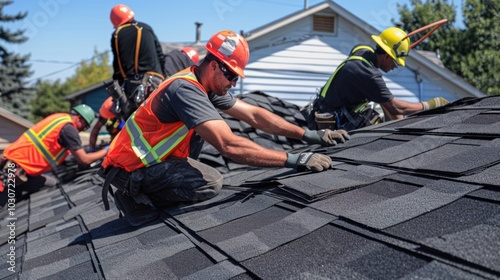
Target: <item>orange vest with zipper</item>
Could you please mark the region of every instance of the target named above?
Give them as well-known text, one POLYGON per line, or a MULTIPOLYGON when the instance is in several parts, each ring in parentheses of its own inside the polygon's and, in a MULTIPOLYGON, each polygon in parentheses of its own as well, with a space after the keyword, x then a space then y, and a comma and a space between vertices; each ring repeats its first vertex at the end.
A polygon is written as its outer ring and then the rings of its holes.
POLYGON ((70 114, 64 113, 57 113, 49 116, 36 124, 24 133, 14 142, 5 149, 4 155, 7 159, 11 160, 24 169, 27 174, 33 176, 37 176, 54 169, 58 165, 71 153, 58 142, 60 131, 66 124, 70 123, 76 127, 76 125, 72 120, 70 114))
POLYGON ((129 172, 136 170, 145 166, 147 167, 162 162, 168 157, 172 156, 180 158, 187 158, 189 155, 190 139, 195 129, 188 129, 183 122, 179 121, 170 123, 162 123, 153 112, 150 103, 157 95, 162 93, 175 79, 183 79, 194 84, 207 94, 206 90, 198 81, 192 70, 195 67, 191 67, 175 74, 163 82, 130 117, 123 128, 112 142, 109 149, 106 157, 102 164, 104 168, 111 166, 122 168, 129 172))

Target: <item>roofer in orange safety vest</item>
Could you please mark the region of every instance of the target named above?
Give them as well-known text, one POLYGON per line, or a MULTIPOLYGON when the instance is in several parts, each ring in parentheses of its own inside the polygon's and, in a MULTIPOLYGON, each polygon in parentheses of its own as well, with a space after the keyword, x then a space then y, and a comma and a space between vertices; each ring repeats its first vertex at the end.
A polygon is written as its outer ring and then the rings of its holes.
MULTIPOLYGON (((21 199, 25 194, 36 191, 45 186, 54 186, 59 182, 55 176, 48 173, 53 170, 64 161, 69 154, 72 154, 79 163, 85 165, 89 164, 106 156, 108 149, 103 149, 93 153, 87 153, 82 146, 81 140, 79 136, 79 132, 87 129, 95 117, 95 112, 88 106, 83 104, 73 107, 70 113, 57 113, 50 115, 39 122, 25 132, 15 141, 5 149, 1 160, 2 164, 3 176, 6 172, 15 172, 16 176, 14 177, 8 174, 8 186, 4 184, 4 188, 15 186, 16 198, 21 199)), ((6 195, 7 190, 3 189, 2 196, 6 195)))
MULTIPOLYGON (((223 183, 223 176, 215 169, 190 157, 192 137, 197 135, 217 149, 223 156, 240 163, 253 166, 288 167, 300 170, 323 171, 331 167, 332 162, 329 156, 316 153, 290 153, 265 148, 246 138, 235 135, 221 116, 218 110, 268 133, 296 139, 302 139, 311 144, 318 144, 329 146, 344 142, 350 138, 345 131, 324 130, 320 131, 310 131, 289 122, 266 109, 246 103, 229 93, 229 89, 236 85, 239 77, 245 78, 244 69, 249 59, 249 50, 247 42, 241 35, 225 29, 213 35, 205 45, 208 53, 199 66, 194 66, 177 73, 162 83, 126 122, 124 127, 111 143, 108 155, 102 163, 103 169, 99 173, 120 190, 115 193, 115 202, 132 226, 136 226, 156 218, 154 215, 148 216, 151 211, 147 206, 135 202, 145 195, 156 208, 163 208, 178 202, 188 203, 208 199, 218 195, 223 183)), ((103 201, 107 210, 107 191, 109 186, 105 182, 103 189, 103 201)))
POLYGON ((100 131, 103 126, 105 126, 107 131, 110 136, 110 141, 114 139, 114 138, 122 128, 124 124, 124 120, 117 117, 113 112, 113 106, 115 105, 111 96, 104 101, 99 110, 99 117, 92 127, 89 138, 89 151, 91 152, 95 151, 97 139, 100 131))
POLYGON ((175 49, 169 52, 165 56, 165 60, 164 71, 167 78, 179 71, 191 66, 199 63, 199 54, 197 50, 193 47, 183 47, 181 50, 175 49))
MULTIPOLYGON (((89 140, 89 151, 95 151, 97 139, 101 128, 105 126, 108 133, 111 137, 111 141, 122 128, 124 124, 124 120, 119 116, 114 113, 116 104, 111 95, 103 103, 99 111, 99 118, 92 128, 89 140)), ((199 55, 197 50, 192 47, 185 47, 180 50, 174 50, 165 55, 165 72, 168 76, 193 65, 197 64, 199 61, 199 55)))
POLYGON ((370 106, 369 101, 379 103, 387 120, 400 119, 409 114, 445 105, 449 102, 444 97, 436 97, 426 101, 418 102, 410 102, 395 98, 388 88, 380 71, 388 72, 396 68, 405 66, 405 60, 410 51, 410 39, 404 31, 394 26, 386 29, 378 35, 371 36, 377 46, 355 45, 349 55, 337 68, 326 83, 321 89, 320 93, 306 112, 309 129, 326 128, 351 130, 378 123, 382 121, 381 116, 370 106))

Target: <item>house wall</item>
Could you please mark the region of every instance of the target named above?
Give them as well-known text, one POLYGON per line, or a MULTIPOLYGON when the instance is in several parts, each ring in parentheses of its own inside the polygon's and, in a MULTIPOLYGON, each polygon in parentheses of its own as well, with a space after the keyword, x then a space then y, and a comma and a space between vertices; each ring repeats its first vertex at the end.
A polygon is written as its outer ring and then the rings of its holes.
POLYGON ((72 105, 85 104, 89 106, 97 113, 98 113, 101 106, 105 99, 109 97, 109 95, 105 89, 105 87, 103 86, 87 93, 81 95, 71 100, 70 101, 72 105))
MULTIPOLYGON (((250 51, 250 59, 245 71, 246 79, 241 79, 237 87, 232 89, 233 95, 258 90, 301 106, 306 105, 315 95, 316 91, 322 87, 336 68, 347 56, 353 46, 361 43, 376 46, 369 34, 327 9, 323 14, 336 15, 335 34, 313 33, 312 28, 312 16, 303 18, 274 31, 249 41, 250 51)), ((435 74, 420 67, 418 61, 409 57, 407 61, 407 67, 400 67, 391 73, 384 73, 384 78, 389 88, 396 98, 408 101, 427 100, 437 96, 441 96, 449 100, 454 100, 467 96, 464 91, 454 87, 435 74)))
POLYGON ((19 121, 15 121, 11 119, 6 117, 0 116, 0 155, 4 150, 8 145, 16 140, 28 129, 34 124, 10 113, 12 118, 19 118, 19 121))

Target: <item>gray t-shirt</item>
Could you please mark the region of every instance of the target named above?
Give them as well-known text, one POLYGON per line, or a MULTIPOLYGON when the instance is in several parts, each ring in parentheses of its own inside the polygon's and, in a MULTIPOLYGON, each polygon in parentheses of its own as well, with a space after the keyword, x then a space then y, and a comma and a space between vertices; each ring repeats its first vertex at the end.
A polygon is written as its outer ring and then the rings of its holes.
POLYGON ((58 142, 65 148, 69 150, 74 151, 78 150, 82 148, 82 144, 81 139, 80 139, 78 130, 71 124, 68 124, 64 125, 60 132, 58 142))
POLYGON ((182 79, 177 79, 170 84, 164 91, 153 98, 152 111, 162 123, 181 121, 190 129, 204 122, 211 120, 224 120, 217 109, 224 110, 231 108, 237 100, 229 93, 222 96, 218 96, 213 93, 206 94, 194 84, 182 79))

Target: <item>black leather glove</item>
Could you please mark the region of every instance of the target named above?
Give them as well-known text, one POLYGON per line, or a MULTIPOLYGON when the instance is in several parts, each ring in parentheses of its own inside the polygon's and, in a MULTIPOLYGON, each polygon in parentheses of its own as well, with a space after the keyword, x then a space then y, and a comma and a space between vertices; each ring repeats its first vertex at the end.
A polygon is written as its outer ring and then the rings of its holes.
POLYGON ((323 146, 334 146, 338 143, 344 143, 350 139, 349 134, 344 130, 332 130, 328 129, 318 130, 310 130, 306 128, 305 133, 301 140, 303 140, 310 144, 320 144, 323 146))
POLYGON ((316 172, 323 171, 331 167, 332 161, 330 157, 322 154, 307 152, 298 154, 294 154, 288 153, 287 156, 288 157, 284 167, 294 168, 298 171, 303 171, 310 170, 316 172))

